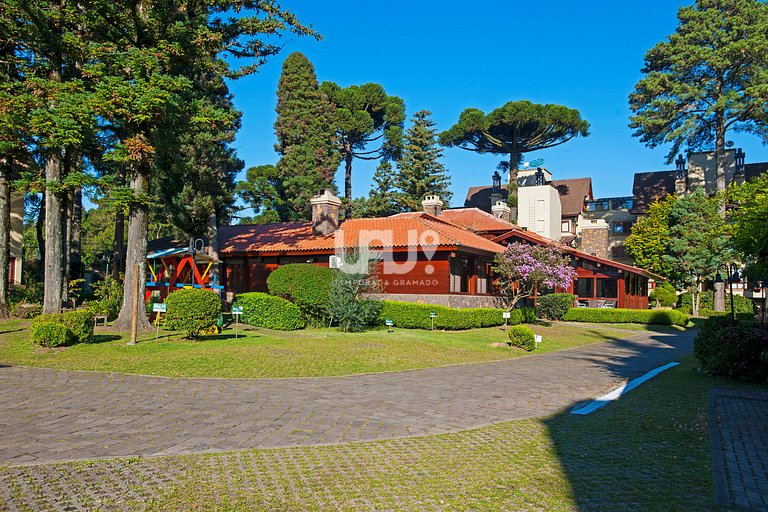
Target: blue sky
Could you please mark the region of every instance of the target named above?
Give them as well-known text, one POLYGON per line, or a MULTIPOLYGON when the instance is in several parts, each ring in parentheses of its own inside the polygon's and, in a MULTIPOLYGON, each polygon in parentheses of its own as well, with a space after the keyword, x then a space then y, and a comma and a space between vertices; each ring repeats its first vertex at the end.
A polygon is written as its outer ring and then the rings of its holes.
MULTIPOLYGON (((247 167, 276 162, 274 131, 276 88, 283 59, 294 50, 304 53, 315 66, 319 81, 334 81, 343 86, 372 82, 381 83, 387 92, 405 99, 408 118, 421 108, 431 111, 440 131, 450 128, 464 108, 477 107, 487 112, 509 101, 524 99, 539 103, 555 103, 578 109, 591 124, 591 136, 525 156, 526 160, 542 157, 556 179, 591 176, 596 197, 631 195, 633 173, 673 168, 664 164, 665 148, 649 149, 631 135, 627 97, 640 77, 644 53, 675 30, 677 8, 692 2, 669 0, 648 0, 644 2, 548 0, 528 3, 514 0, 467 3, 448 0, 367 2, 358 0, 298 1, 284 0, 280 3, 322 34, 323 41, 289 35, 283 38, 284 49, 256 74, 231 84, 236 106, 243 112, 243 125, 235 145, 247 167)), ((489 183, 500 156, 480 155, 456 148, 445 148, 443 161, 452 176, 453 206, 461 206, 469 186, 489 183)), ((768 161, 768 150, 752 135, 732 134, 727 138, 746 151, 747 162, 768 161)), ((375 164, 356 160, 353 167, 353 191, 356 198, 368 194, 375 164)), ((338 173, 337 186, 343 188, 343 175, 338 173)))

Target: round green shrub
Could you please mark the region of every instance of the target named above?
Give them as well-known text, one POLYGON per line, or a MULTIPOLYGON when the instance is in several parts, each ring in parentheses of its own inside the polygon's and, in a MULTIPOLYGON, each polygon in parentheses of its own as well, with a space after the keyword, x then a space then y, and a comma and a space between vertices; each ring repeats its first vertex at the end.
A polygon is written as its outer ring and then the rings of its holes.
POLYGON ((289 300, 298 306, 307 322, 314 325, 323 325, 328 316, 327 309, 331 287, 336 277, 336 272, 330 268, 309 264, 288 264, 280 267, 271 273, 267 279, 268 290, 270 294, 289 300))
POLYGON ((768 383, 768 330, 743 323, 734 323, 729 316, 715 316, 709 318, 701 327, 694 343, 694 353, 700 362, 703 369, 713 374, 732 379, 756 383, 768 383))
POLYGON ((534 350, 535 346, 535 335, 533 331, 530 327, 523 325, 515 325, 510 328, 508 332, 508 336, 512 346, 522 348, 528 351, 534 350))
POLYGON ((217 294, 211 290, 190 288, 185 288, 169 294, 165 300, 167 310, 165 316, 165 327, 171 330, 183 331, 191 338, 195 338, 203 331, 215 326, 221 311, 221 303, 217 294))
POLYGON ((56 321, 42 321, 33 323, 31 327, 31 334, 33 342, 38 345, 46 347, 53 347, 70 345, 74 342, 75 337, 71 331, 64 325, 56 321))
POLYGON ((285 299, 260 292, 251 292, 237 295, 234 302, 234 306, 241 306, 243 310, 241 321, 253 326, 279 330, 297 330, 305 327, 305 322, 299 307, 285 299))
POLYGON ((678 298, 675 288, 669 283, 664 282, 658 285, 650 292, 649 299, 654 306, 658 302, 661 306, 668 307, 673 307, 677 304, 678 298))
POLYGON ((67 311, 61 315, 61 321, 73 334, 79 343, 86 343, 92 340, 94 330, 94 315, 89 311, 85 310, 67 311))
POLYGON ((552 320, 562 320, 569 309, 573 307, 576 298, 573 294, 565 293, 553 293, 536 298, 536 309, 537 315, 541 318, 552 320))

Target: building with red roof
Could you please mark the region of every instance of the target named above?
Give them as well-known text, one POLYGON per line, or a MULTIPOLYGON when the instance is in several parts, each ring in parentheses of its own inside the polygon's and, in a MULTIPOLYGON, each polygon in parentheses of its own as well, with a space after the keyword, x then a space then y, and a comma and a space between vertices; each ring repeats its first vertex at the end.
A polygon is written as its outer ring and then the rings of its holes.
POLYGON ((235 294, 250 291, 267 291, 267 276, 279 266, 291 263, 307 263, 324 266, 338 266, 340 255, 354 251, 370 251, 378 261, 376 272, 383 285, 385 297, 391 299, 465 307, 490 306, 494 305, 492 264, 495 255, 504 251, 508 243, 515 241, 543 245, 555 245, 570 254, 579 278, 569 291, 576 293, 582 305, 647 308, 647 279, 655 277, 643 270, 584 253, 526 230, 508 221, 509 209, 496 211, 494 215, 476 208, 442 209, 442 202, 436 196, 426 196, 423 212, 403 213, 387 217, 354 219, 339 222, 340 200, 326 191, 312 199, 312 221, 249 225, 222 226, 219 231, 219 257, 223 262, 222 283, 230 300, 235 294))

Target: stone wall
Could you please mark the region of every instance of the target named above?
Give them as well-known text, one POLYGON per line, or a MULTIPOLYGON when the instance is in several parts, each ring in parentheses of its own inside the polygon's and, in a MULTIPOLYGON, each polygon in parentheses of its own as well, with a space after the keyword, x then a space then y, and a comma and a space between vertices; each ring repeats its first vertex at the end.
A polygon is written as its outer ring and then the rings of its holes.
POLYGON ((609 255, 609 228, 606 226, 582 227, 579 238, 579 249, 583 252, 603 258, 608 259, 609 255))
POLYGON ((491 308, 495 307, 493 296, 483 295, 455 295, 441 294, 437 295, 427 294, 383 294, 378 297, 383 300, 387 300, 418 303, 423 304, 432 304, 446 306, 454 308, 467 308, 484 307, 491 308))

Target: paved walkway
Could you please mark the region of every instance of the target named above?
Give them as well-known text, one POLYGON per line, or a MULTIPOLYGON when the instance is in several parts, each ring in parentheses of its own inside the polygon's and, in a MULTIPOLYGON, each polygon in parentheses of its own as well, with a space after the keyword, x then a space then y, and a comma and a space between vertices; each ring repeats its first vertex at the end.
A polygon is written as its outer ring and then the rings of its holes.
POLYGON ((768 393, 736 391, 714 388, 711 393, 709 406, 713 466, 717 491, 717 499, 722 505, 739 507, 743 510, 768 511, 768 393))
POLYGON ((638 333, 618 341, 512 360, 405 372, 326 378, 245 380, 197 379, 176 379, 0 366, 0 463, 20 464, 124 456, 177 454, 265 447, 294 446, 392 438, 454 431, 498 422, 552 414, 604 393, 623 381, 691 352, 694 331, 676 334, 638 333))

